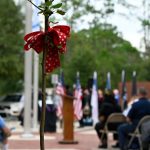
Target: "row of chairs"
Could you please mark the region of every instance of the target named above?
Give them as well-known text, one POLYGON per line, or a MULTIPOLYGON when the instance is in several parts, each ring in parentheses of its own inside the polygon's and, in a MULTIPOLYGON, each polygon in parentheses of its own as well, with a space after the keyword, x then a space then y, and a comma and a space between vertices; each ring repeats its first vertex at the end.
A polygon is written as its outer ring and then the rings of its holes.
MULTIPOLYGON (((125 123, 126 121, 126 117, 121 113, 112 113, 108 118, 106 122, 103 130, 100 130, 101 134, 102 132, 101 139, 103 139, 104 135, 110 133, 117 134, 117 130, 109 130, 108 125, 109 127, 110 122, 111 124, 114 123, 125 123)), ((142 142, 141 137, 142 133, 141 135, 141 128, 142 124, 148 121, 150 121, 150 115, 146 115, 148 116, 145 116, 141 119, 136 127, 135 131, 132 133, 130 133, 131 138, 130 139, 128 146, 129 147, 130 147, 134 139, 134 138, 138 138, 138 139, 140 146, 140 150, 143 150, 142 142)))

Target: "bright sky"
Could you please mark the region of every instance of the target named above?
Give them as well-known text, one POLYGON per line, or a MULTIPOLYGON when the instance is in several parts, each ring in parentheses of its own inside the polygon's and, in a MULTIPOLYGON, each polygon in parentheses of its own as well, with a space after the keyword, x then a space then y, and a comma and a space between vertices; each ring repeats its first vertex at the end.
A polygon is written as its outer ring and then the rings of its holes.
POLYGON ((140 48, 141 42, 140 42, 143 35, 142 34, 141 30, 141 26, 140 22, 134 19, 135 20, 130 19, 126 19, 120 16, 114 16, 112 20, 111 19, 112 24, 113 24, 117 26, 119 31, 122 32, 123 38, 131 42, 133 46, 137 47, 140 51, 140 48))
MULTIPOLYGON (((142 51, 140 47, 141 45, 141 40, 143 35, 141 31, 142 31, 142 27, 141 26, 140 21, 137 20, 137 18, 133 17, 129 14, 129 10, 127 8, 123 7, 120 5, 116 5, 115 10, 116 14, 118 14, 119 15, 112 16, 114 17, 109 18, 109 22, 117 26, 120 33, 121 31, 122 33, 123 38, 131 42, 133 46, 137 47, 140 51, 142 51), (119 14, 128 14, 128 18, 124 17, 120 15, 119 14)), ((132 13, 134 13, 135 13, 135 11, 137 16, 141 16, 143 12, 142 11, 141 4, 142 6, 142 0, 127 0, 129 3, 137 7, 138 9, 138 11, 137 10, 133 11, 134 10, 133 8, 132 13), (137 13, 138 12, 138 15, 137 13)), ((91 0, 95 5, 98 8, 100 5, 100 1, 96 0, 91 0)))
MULTIPOLYGON (((118 31, 122 33, 122 37, 126 40, 132 42, 130 43, 141 51, 140 44, 141 46, 141 40, 143 35, 141 31, 141 26, 140 22, 135 19, 128 19, 118 15, 116 16, 111 17, 111 19, 109 19, 109 23, 113 24, 113 25, 117 26, 118 30, 118 31)), ((84 23, 79 25, 78 26, 78 27, 83 28, 87 27, 86 26, 84 23)), ((89 16, 87 20, 90 21, 91 19, 89 16)))
MULTIPOLYGON (((123 33, 122 34, 123 38, 131 42, 133 46, 137 47, 140 51, 142 51, 140 47, 141 43, 142 42, 140 42, 143 35, 141 31, 141 26, 140 22, 136 19, 132 17, 126 18, 120 15, 116 15, 114 16, 110 19, 109 18, 109 22, 117 26, 118 27, 118 31, 123 33)), ((123 7, 122 7, 119 5, 117 5, 115 9, 116 12, 119 13, 128 13, 129 11, 123 7)), ((141 7, 141 0, 127 0, 131 3, 129 4, 133 4, 137 6, 137 7, 141 7)), ((91 0, 91 2, 93 2, 95 7, 96 6, 99 7, 101 5, 99 0, 91 0)), ((25 0, 14 0, 17 1, 23 2, 25 0)), ((83 24, 81 24, 77 26, 83 27, 83 24)), ((56 0, 55 2, 60 2, 60 0, 56 0)), ((90 20, 89 16, 86 20, 90 20)), ((141 13, 140 10, 138 16, 141 13)), ((128 15, 130 16, 129 13, 128 15)))
MULTIPOLYGON (((117 5, 115 8, 116 15, 110 16, 112 17, 108 19, 108 22, 114 24, 112 25, 116 25, 118 27, 118 31, 122 33, 123 38, 131 42, 133 46, 134 46, 139 49, 137 50, 144 51, 140 48, 141 46, 141 40, 143 35, 142 30, 141 24, 135 16, 133 17, 131 16, 129 11, 128 8, 122 7, 121 5, 117 5), (127 14, 128 18, 121 15, 118 14, 127 14)), ((132 13, 136 13, 137 16, 141 16, 143 12, 141 6, 142 0, 126 0, 129 1, 131 5, 132 4, 138 8, 138 11, 133 9, 132 8, 132 13)), ((93 3, 95 7, 99 10, 102 6, 102 1, 96 0, 91 0, 91 3, 93 3)), ((87 27, 86 23, 84 23, 78 25, 79 28, 87 27)), ((89 17, 85 17, 87 22, 91 20, 92 20, 92 17, 90 15, 89 17)))
MULTIPOLYGON (((141 24, 138 20, 137 18, 130 16, 132 15, 127 15, 130 17, 128 18, 124 17, 117 15, 118 16, 114 16, 112 20, 110 21, 114 24, 119 28, 117 29, 123 33, 123 37, 132 43, 132 45, 136 47, 141 51, 144 51, 140 48, 141 44, 141 40, 143 35, 142 30, 141 24)), ((134 0, 130 1, 128 0, 130 3, 131 4, 135 5, 136 7, 141 8, 136 11, 136 15, 141 16, 142 14, 142 10, 141 6, 142 1, 140 0, 134 0), (138 15, 137 13, 138 12, 138 15)), ((122 13, 126 13, 130 10, 128 10, 120 6, 117 6, 116 9, 117 12, 122 13)))

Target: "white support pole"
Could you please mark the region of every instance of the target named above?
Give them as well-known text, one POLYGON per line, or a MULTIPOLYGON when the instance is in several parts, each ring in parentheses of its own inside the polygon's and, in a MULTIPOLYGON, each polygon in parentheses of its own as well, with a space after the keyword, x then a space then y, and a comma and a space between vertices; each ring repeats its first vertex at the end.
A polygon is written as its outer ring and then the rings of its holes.
MULTIPOLYGON (((31 110, 32 94, 32 51, 30 50, 26 52, 25 53, 25 62, 24 79, 24 92, 25 96, 24 105, 24 132, 22 136, 23 137, 25 137, 30 138, 28 137, 33 137, 32 133, 31 132, 31 110)), ((26 34, 31 32, 32 30, 32 6, 27 0, 26 3, 26 17, 25 28, 25 32, 26 34)))
POLYGON ((33 128, 36 129, 37 129, 38 125, 38 114, 37 116, 38 112, 38 81, 39 77, 38 79, 39 72, 38 67, 39 69, 39 57, 37 53, 35 51, 34 54, 34 85, 33 100, 34 100, 33 107, 33 128))
MULTIPOLYGON (((34 67, 33 71, 34 69, 33 78, 34 78, 33 83, 33 101, 34 99, 33 104, 33 129, 36 130, 38 126, 38 94, 39 84, 38 86, 39 80, 39 58, 38 54, 34 51, 34 60, 33 69, 34 67)), ((38 31, 40 31, 40 19, 38 14, 39 10, 33 6, 32 5, 33 10, 32 17, 32 30, 33 32, 38 31)), ((33 0, 34 4, 38 6, 40 5, 41 1, 42 0, 33 0)))

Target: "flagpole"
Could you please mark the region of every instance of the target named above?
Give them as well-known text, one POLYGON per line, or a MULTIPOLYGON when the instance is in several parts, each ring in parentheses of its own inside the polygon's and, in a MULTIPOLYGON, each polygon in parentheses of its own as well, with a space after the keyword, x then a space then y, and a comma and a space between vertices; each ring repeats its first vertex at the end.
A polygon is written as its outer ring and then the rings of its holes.
MULTIPOLYGON (((38 86, 39 82, 39 58, 38 54, 34 51, 34 70, 33 68, 34 72, 33 77, 34 78, 33 83, 33 91, 34 89, 33 96, 33 123, 34 121, 33 125, 33 129, 37 129, 38 123, 38 93, 39 89, 38 91, 39 85, 38 86)), ((39 31, 40 29, 40 22, 38 14, 39 10, 37 8, 33 7, 32 25, 32 31, 39 31)), ((34 0, 34 2, 37 6, 40 5, 40 0, 34 0)))
MULTIPOLYGON (((29 52, 25 52, 25 62, 24 79, 24 93, 25 97, 24 102, 24 135, 23 133, 22 137, 32 137, 33 135, 31 133, 31 106, 32 98, 31 100, 32 94, 32 51, 27 51, 29 52)), ((30 2, 26 1, 26 19, 25 32, 28 33, 32 31, 32 22, 31 18, 32 10, 32 6, 28 3, 30 2)))
POLYGON ((136 96, 137 94, 137 86, 136 83, 137 85, 136 81, 137 83, 136 78, 136 71, 133 71, 132 78, 132 90, 131 94, 132 96, 136 96))
POLYGON ((107 90, 111 90, 111 75, 109 71, 107 74, 107 81, 106 85, 107 83, 106 88, 107 90))
POLYGON ((123 111, 126 107, 127 103, 127 97, 126 84, 125 71, 126 70, 122 70, 121 81, 122 86, 121 97, 121 103, 122 109, 123 111))
POLYGON ((98 100, 97 85, 97 72, 95 71, 93 75, 93 80, 92 93, 91 100, 92 112, 92 116, 93 124, 95 125, 98 121, 98 100))
POLYGON ((39 57, 37 53, 35 51, 34 54, 34 81, 33 86, 34 90, 33 97, 34 102, 33 105, 33 120, 34 124, 33 122, 33 128, 36 129, 37 129, 38 123, 38 114, 37 116, 38 112, 38 89, 39 85, 38 87, 39 72, 39 68, 38 70, 39 66, 39 57))

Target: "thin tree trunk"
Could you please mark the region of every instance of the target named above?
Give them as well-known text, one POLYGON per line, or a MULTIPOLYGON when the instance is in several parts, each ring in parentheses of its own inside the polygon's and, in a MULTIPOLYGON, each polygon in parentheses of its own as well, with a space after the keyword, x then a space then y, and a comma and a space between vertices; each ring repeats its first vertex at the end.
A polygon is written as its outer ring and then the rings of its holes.
MULTIPOLYGON (((46 54, 48 50, 47 41, 47 36, 45 36, 45 40, 43 53, 42 66, 42 109, 41 113, 40 128, 40 148, 41 150, 45 150, 44 141, 44 132, 45 122, 45 118, 46 102, 46 75, 45 68, 46 54)), ((48 30, 48 18, 50 17, 46 16, 45 17, 45 34, 48 30)), ((45 0, 46 3, 48 0, 45 0)))

